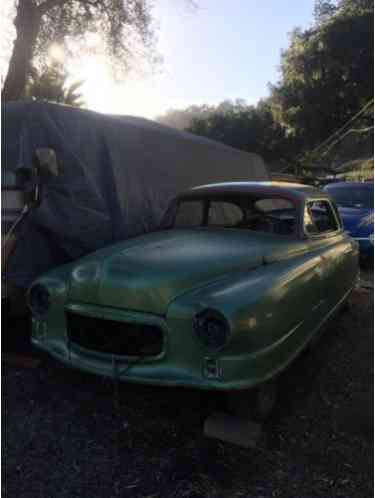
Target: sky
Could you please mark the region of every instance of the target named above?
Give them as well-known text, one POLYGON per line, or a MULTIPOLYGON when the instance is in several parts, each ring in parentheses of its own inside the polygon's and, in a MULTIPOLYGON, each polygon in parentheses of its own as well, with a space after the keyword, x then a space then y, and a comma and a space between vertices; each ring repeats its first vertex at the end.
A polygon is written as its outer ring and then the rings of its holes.
MULTIPOLYGON (((163 63, 157 74, 133 75, 121 84, 114 83, 104 59, 98 57, 84 58, 68 64, 73 79, 85 79, 82 90, 88 108, 102 112, 137 115, 152 118, 172 108, 179 109, 194 105, 208 104, 214 105, 226 99, 244 98, 249 104, 255 104, 259 99, 268 95, 268 82, 276 83, 279 77, 278 69, 281 51, 288 47, 288 34, 296 27, 308 28, 312 23, 314 0, 196 0, 198 6, 195 10, 184 0, 155 0, 154 12, 158 31, 157 51, 163 56, 163 63)), ((12 0, 2 0, 3 6, 12 0)), ((0 57, 4 57, 4 46, 0 57)))

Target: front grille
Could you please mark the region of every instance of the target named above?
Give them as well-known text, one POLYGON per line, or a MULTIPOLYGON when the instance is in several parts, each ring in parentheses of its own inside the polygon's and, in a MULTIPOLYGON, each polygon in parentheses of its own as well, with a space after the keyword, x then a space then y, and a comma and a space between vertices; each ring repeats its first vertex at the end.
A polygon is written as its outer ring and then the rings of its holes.
POLYGON ((140 324, 109 320, 84 316, 76 313, 66 312, 68 337, 70 341, 85 349, 102 353, 131 356, 156 356, 162 352, 163 334, 160 328, 156 326, 145 324, 140 324))

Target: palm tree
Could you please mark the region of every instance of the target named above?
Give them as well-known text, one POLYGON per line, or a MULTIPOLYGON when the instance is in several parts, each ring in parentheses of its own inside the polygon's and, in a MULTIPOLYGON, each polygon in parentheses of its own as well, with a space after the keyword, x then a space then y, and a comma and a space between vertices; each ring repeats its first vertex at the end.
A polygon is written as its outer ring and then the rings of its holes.
POLYGON ((53 102, 69 105, 77 107, 81 107, 85 104, 82 98, 82 94, 78 91, 84 81, 77 81, 67 86, 67 74, 64 70, 61 65, 57 63, 53 63, 41 72, 34 70, 27 84, 24 97, 29 99, 53 102))

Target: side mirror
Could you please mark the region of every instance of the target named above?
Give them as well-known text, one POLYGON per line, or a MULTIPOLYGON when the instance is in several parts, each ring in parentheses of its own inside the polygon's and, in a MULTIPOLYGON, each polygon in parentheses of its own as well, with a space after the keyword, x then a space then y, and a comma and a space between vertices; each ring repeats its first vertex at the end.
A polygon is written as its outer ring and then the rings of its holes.
POLYGON ((23 193, 25 204, 26 204, 33 208, 38 207, 41 202, 44 184, 46 184, 50 178, 59 176, 59 169, 56 157, 55 150, 48 148, 39 148, 35 150, 33 165, 30 167, 18 167, 16 171, 16 185, 23 193))
POLYGON ((59 174, 59 169, 55 152, 52 148, 38 148, 35 152, 35 165, 39 176, 42 182, 47 181, 51 177, 57 177, 59 174))
POLYGON ((39 205, 40 201, 39 189, 38 174, 36 167, 29 168, 25 167, 19 167, 16 171, 16 187, 22 191, 25 204, 35 207, 39 205))

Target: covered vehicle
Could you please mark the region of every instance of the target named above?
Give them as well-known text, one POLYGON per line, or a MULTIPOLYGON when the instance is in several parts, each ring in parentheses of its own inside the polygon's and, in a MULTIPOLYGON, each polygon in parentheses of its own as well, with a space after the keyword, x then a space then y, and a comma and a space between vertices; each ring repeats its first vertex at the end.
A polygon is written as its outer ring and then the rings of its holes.
POLYGON ((339 182, 330 184, 325 187, 325 191, 329 193, 336 202, 345 229, 359 244, 361 257, 366 260, 373 259, 374 243, 374 184, 368 182, 364 183, 356 182, 339 182))
POLYGON ((243 152, 213 141, 173 129, 145 119, 127 116, 111 116, 66 106, 40 102, 9 102, 2 106, 2 235, 8 234, 6 258, 2 265, 3 279, 8 288, 26 289, 34 279, 45 271, 111 244, 153 230, 160 224, 161 218, 170 200, 180 191, 205 182, 232 180, 268 180, 267 168, 259 156, 243 152))
POLYGON ((334 314, 349 296, 358 276, 358 245, 343 229, 335 207, 329 196, 321 191, 304 185, 285 185, 272 182, 232 182, 192 188, 172 201, 159 230, 104 249, 71 264, 63 266, 39 278, 29 289, 28 300, 33 316, 32 344, 72 367, 126 381, 223 390, 241 389, 261 385, 281 372, 313 339, 330 316, 334 314))

